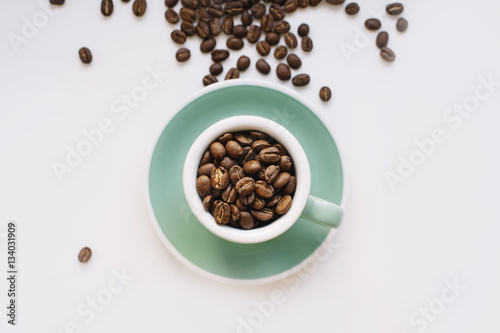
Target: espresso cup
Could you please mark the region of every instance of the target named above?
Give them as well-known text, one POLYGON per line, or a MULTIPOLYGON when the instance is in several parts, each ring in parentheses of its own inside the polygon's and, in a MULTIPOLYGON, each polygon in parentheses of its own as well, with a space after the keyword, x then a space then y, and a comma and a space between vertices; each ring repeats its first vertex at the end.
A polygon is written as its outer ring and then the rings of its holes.
POLYGON ((183 186, 186 199, 191 210, 201 224, 212 233, 226 240, 237 243, 250 244, 268 241, 284 233, 298 221, 300 217, 329 228, 339 228, 343 215, 343 208, 335 204, 314 196, 310 195, 311 183, 311 171, 307 157, 298 140, 285 128, 279 124, 266 118, 254 116, 236 116, 221 120, 207 128, 194 142, 190 148, 186 157, 183 170, 183 186), (294 163, 295 173, 297 182, 292 204, 288 212, 266 226, 247 230, 235 228, 227 225, 218 225, 211 214, 203 208, 202 201, 196 190, 197 171, 202 157, 208 146, 222 135, 228 132, 238 132, 254 130, 266 133, 282 144, 287 150, 294 163))

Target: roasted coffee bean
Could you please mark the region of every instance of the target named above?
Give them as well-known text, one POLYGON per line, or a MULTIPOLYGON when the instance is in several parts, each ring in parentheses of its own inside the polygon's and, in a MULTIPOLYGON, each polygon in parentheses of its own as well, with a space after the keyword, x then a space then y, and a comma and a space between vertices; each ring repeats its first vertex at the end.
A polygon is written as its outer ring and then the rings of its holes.
POLYGON ((222 197, 223 201, 230 203, 234 203, 237 199, 238 195, 236 190, 232 184, 229 184, 226 189, 222 192, 222 197))
POLYGON ((184 7, 193 9, 197 9, 199 6, 199 1, 197 0, 181 0, 181 3, 184 7))
POLYGON ((172 24, 174 24, 178 23, 180 19, 179 16, 176 11, 169 7, 165 13, 165 17, 168 22, 172 24))
POLYGON ((222 17, 224 13, 224 10, 222 5, 216 3, 212 3, 207 9, 208 12, 210 16, 217 17, 222 17))
POLYGON ((332 5, 340 5, 344 3, 346 1, 344 0, 326 0, 326 2, 332 5))
MULTIPOLYGON (((266 168, 267 167, 263 166, 257 175, 257 176, 260 180, 264 180, 265 178, 265 172, 266 168)), ((260 155, 256 155, 257 158, 260 155)))
POLYGON ((225 60, 229 57, 230 54, 228 50, 215 50, 211 53, 212 59, 212 61, 217 62, 221 62, 225 60))
POLYGON ((257 52, 262 56, 267 56, 269 53, 271 48, 268 42, 264 41, 261 41, 256 44, 256 46, 257 52))
POLYGON ((203 176, 198 177, 196 184, 196 188, 199 195, 203 197, 210 194, 212 189, 211 182, 209 177, 205 175, 201 175, 203 176))
POLYGON ((274 20, 278 21, 283 19, 286 15, 286 13, 283 8, 283 7, 277 4, 272 4, 269 8, 269 14, 273 16, 274 20))
POLYGON ((248 205, 246 206, 253 204, 254 201, 256 196, 254 191, 248 195, 240 195, 239 198, 240 202, 244 205, 248 205))
POLYGON ((65 1, 66 0, 49 0, 49 2, 53 5, 63 5, 65 1))
POLYGON ((212 195, 209 195, 204 198, 202 203, 203 207, 206 211, 211 211, 214 201, 214 199, 212 195))
POLYGON ((261 35, 261 28, 255 25, 251 25, 248 30, 247 35, 247 40, 251 43, 255 43, 259 40, 261 35))
POLYGON ((267 167, 264 173, 264 179, 268 184, 272 184, 277 179, 279 174, 280 174, 280 167, 276 165, 271 165, 267 167))
POLYGON ((294 12, 299 8, 299 4, 298 0, 287 0, 284 5, 284 8, 285 12, 290 13, 294 12))
POLYGON ((388 62, 392 62, 395 60, 396 56, 394 52, 390 49, 386 47, 382 47, 384 48, 381 48, 380 54, 383 59, 388 62))
POLYGON ((274 195, 270 198, 267 200, 266 207, 270 208, 276 206, 281 199, 281 196, 279 194, 275 194, 277 195, 274 195))
POLYGON ((301 37, 307 36, 309 34, 309 30, 310 30, 308 25, 304 23, 300 25, 298 29, 298 35, 301 37))
POLYGON ((105 16, 110 16, 112 13, 114 8, 113 1, 111 0, 102 0, 101 5, 101 13, 105 16))
POLYGON ((260 19, 264 16, 266 11, 266 7, 264 4, 260 3, 257 4, 256 4, 251 8, 251 12, 254 18, 259 19, 260 19))
POLYGON ((207 23, 209 22, 211 17, 210 16, 206 8, 200 8, 196 11, 197 13, 198 18, 199 16, 199 20, 204 22, 207 23))
POLYGON ((282 63, 278 65, 276 69, 276 73, 278 78, 283 81, 288 81, 291 77, 291 72, 289 66, 288 66, 285 64, 282 63))
POLYGON ((356 3, 351 3, 346 6, 345 10, 348 15, 354 15, 358 13, 360 9, 359 5, 356 3))
POLYGON ((249 131, 249 135, 252 139, 257 140, 265 140, 269 139, 269 136, 266 134, 262 132, 258 131, 249 131))
POLYGON ((201 6, 204 7, 208 7, 210 5, 211 1, 209 0, 201 0, 199 1, 201 6))
POLYGON ((227 170, 223 167, 220 166, 211 170, 211 184, 214 189, 223 190, 228 186, 229 182, 229 174, 227 170))
POLYGON ((268 42, 269 45, 273 46, 278 44, 280 40, 280 35, 274 32, 268 32, 266 36, 265 41, 268 42))
POLYGON ((292 168, 292 161, 290 157, 288 156, 281 156, 280 159, 279 164, 278 164, 282 172, 283 171, 290 171, 292 168))
POLYGON ((204 21, 199 21, 197 26, 196 27, 196 34, 202 39, 206 39, 209 37, 210 33, 210 29, 207 23, 203 22, 204 21))
POLYGON ((324 86, 324 87, 321 88, 319 94, 321 100, 325 101, 329 101, 331 99, 332 95, 331 91, 329 87, 324 86))
POLYGON ((381 24, 380 20, 373 18, 372 18, 365 21, 365 27, 369 30, 376 30, 380 29, 381 25, 381 24))
POLYGON ((244 11, 241 16, 241 21, 244 26, 248 26, 252 24, 253 20, 253 18, 249 12, 248 11, 244 11))
POLYGON ((381 48, 387 46, 389 38, 389 36, 387 32, 383 31, 377 35, 376 42, 377 47, 381 48))
POLYGON ((278 148, 278 149, 280 153, 280 155, 287 155, 288 153, 284 146, 280 144, 275 144, 274 147, 278 148))
POLYGON ((81 249, 78 255, 78 260, 82 263, 87 263, 90 259, 92 255, 92 251, 89 247, 85 247, 81 249))
POLYGON ((234 136, 235 140, 243 147, 251 145, 253 141, 249 136, 243 133, 239 132, 240 133, 235 133, 234 136))
POLYGON ((234 22, 232 17, 230 16, 224 16, 222 19, 222 31, 226 34, 232 34, 233 30, 234 22))
MULTIPOLYGON (((263 149, 271 146, 268 141, 262 139, 258 139, 252 143, 252 149, 257 153, 258 153, 263 149)), ((250 133, 251 137, 254 137, 251 135, 250 133)))
POLYGON ((254 221, 252 216, 249 212, 243 211, 240 212, 240 218, 239 216, 238 222, 241 228, 245 230, 249 230, 253 228, 254 226, 254 221))
POLYGON ((290 24, 286 21, 280 21, 276 23, 274 30, 277 33, 281 35, 286 33, 289 32, 290 28, 290 24))
POLYGON ((244 177, 237 182, 235 186, 236 189, 240 195, 248 195, 251 193, 255 190, 255 186, 256 184, 253 178, 249 177, 244 177))
POLYGON ((210 66, 209 70, 212 75, 216 76, 222 73, 223 71, 223 67, 221 63, 215 63, 210 66))
POLYGON ((190 50, 186 48, 180 48, 176 53, 176 57, 177 61, 182 62, 184 62, 188 60, 191 56, 190 50))
POLYGON ((256 196, 251 206, 252 208, 256 210, 260 210, 264 208, 266 205, 266 204, 265 200, 257 196, 256 196))
POLYGON ((243 147, 243 152, 244 152, 243 156, 242 163, 245 163, 251 160, 253 160, 255 155, 252 148, 248 147, 243 147))
POLYGON ((146 11, 147 7, 147 1, 145 0, 135 0, 132 7, 133 13, 138 17, 139 17, 143 16, 146 11))
POLYGON ((179 14, 182 20, 185 21, 190 22, 192 23, 196 21, 197 15, 195 11, 191 9, 183 7, 183 8, 180 9, 179 14))
POLYGON ((225 13, 232 16, 238 15, 244 12, 243 4, 239 1, 233 1, 231 2, 226 2, 225 7, 225 13))
MULTIPOLYGON (((214 38, 209 38, 205 40, 200 44, 200 48, 201 52, 206 53, 212 52, 216 45, 216 42, 214 38)), ((213 74, 212 71, 211 73, 213 74)))
POLYGON ((404 10, 404 8, 403 4, 399 3, 394 3, 387 5, 386 10, 389 15, 397 15, 401 14, 404 10))
POLYGON ((281 192, 284 194, 291 194, 295 191, 296 185, 296 178, 295 176, 291 176, 290 179, 286 185, 282 188, 281 192))
POLYGON ((223 144, 219 142, 213 142, 210 146, 210 152, 213 157, 217 160, 221 160, 225 155, 226 157, 226 150, 223 144))
MULTIPOLYGON (((224 145, 226 145, 229 141, 233 139, 233 134, 231 133, 225 133, 225 134, 220 137, 219 137, 218 141, 224 145)), ((227 147, 226 150, 227 152, 227 147)))
POLYGON ((301 46, 303 51, 308 52, 312 51, 313 47, 313 43, 310 37, 308 36, 306 36, 302 38, 301 46))
POLYGON ((286 54, 287 56, 288 49, 284 46, 281 45, 275 48, 274 55, 276 59, 280 60, 284 58, 285 58, 286 54))
POLYGON ((302 8, 307 8, 309 5, 310 1, 308 0, 298 0, 299 2, 299 7, 302 8))
POLYGON ((171 32, 171 37, 174 42, 178 44, 184 44, 186 40, 186 35, 183 31, 179 30, 175 30, 171 32))
POLYGON ((241 179, 245 178, 245 174, 243 168, 237 164, 229 169, 229 173, 231 181, 233 184, 237 184, 241 179))
POLYGON ((274 26, 274 19, 272 15, 267 14, 267 15, 262 16, 261 21, 261 26, 260 24, 261 29, 265 32, 270 32, 273 30, 274 26))
POLYGON ((297 69, 301 67, 302 63, 300 58, 296 55, 292 53, 293 54, 288 55, 287 60, 288 65, 292 68, 295 69, 297 69))
POLYGON ((214 37, 218 36, 221 32, 221 26, 220 19, 216 17, 212 17, 209 21, 209 26, 210 36, 214 37))
POLYGON ((239 50, 243 48, 244 44, 244 43, 242 40, 242 39, 236 37, 232 37, 227 40, 226 44, 229 49, 235 50, 239 50))
POLYGON ((259 59, 256 64, 256 67, 259 72, 266 75, 271 71, 271 68, 269 64, 263 59, 259 59))
POLYGON ((296 48, 298 43, 297 44, 297 40, 294 34, 290 32, 287 32, 284 37, 286 45, 291 49, 296 48))
POLYGON ((231 211, 230 207, 227 203, 221 202, 215 207, 214 212, 214 216, 216 223, 220 225, 224 225, 228 223, 230 221, 231 215, 231 211))
POLYGON ((81 61, 85 64, 89 64, 91 63, 93 58, 92 55, 91 51, 86 47, 81 47, 83 48, 79 49, 79 56, 81 61))
POLYGON ((165 4, 168 8, 172 8, 172 7, 176 6, 179 0, 165 0, 165 4))
POLYGON ((209 150, 206 150, 202 157, 202 158, 200 162, 200 166, 205 165, 203 164, 211 163, 213 162, 213 158, 209 150))
POLYGON ((195 27, 192 23, 185 21, 181 23, 181 30, 184 32, 186 36, 194 36, 196 32, 196 28, 195 27))
POLYGON ((226 151, 229 156, 234 159, 239 159, 243 154, 243 150, 240 144, 237 142, 233 140, 231 140, 227 142, 225 146, 226 151))
POLYGON ((237 67, 240 71, 244 71, 249 68, 251 62, 249 58, 246 56, 242 56, 238 59, 237 63, 237 67))
POLYGON ((309 5, 313 7, 315 7, 321 3, 323 1, 321 0, 310 0, 310 1, 309 5))
POLYGON ((253 209, 250 211, 253 217, 261 221, 267 221, 273 218, 274 215, 273 210, 266 208, 261 209, 263 210, 253 210, 253 209))
POLYGON ((288 212, 291 207, 292 203, 292 197, 289 195, 284 195, 278 203, 275 210, 276 213, 282 215, 288 212))
POLYGON ((261 150, 259 154, 260 158, 260 160, 266 163, 275 163, 279 161, 280 159, 280 152, 278 148, 274 147, 269 147, 261 150))
POLYGON ((203 78, 203 82, 204 86, 207 86, 211 84, 216 83, 218 82, 217 78, 213 75, 207 75, 203 78))
POLYGON ((198 177, 202 175, 210 176, 211 175, 211 171, 214 167, 215 169, 215 164, 211 163, 207 163, 200 166, 197 172, 197 175, 198 177))
POLYGON ((233 33, 235 37, 242 38, 246 37, 247 33, 247 29, 245 26, 241 25, 237 25, 233 27, 233 33))
POLYGON ((277 177, 277 178, 273 184, 273 187, 277 190, 281 189, 283 187, 287 184, 291 177, 290 173, 286 172, 281 172, 277 177))
POLYGON ((310 83, 310 78, 308 74, 299 74, 295 76, 294 76, 292 80, 292 84, 299 87, 304 86, 305 86, 310 83))
POLYGON ((399 32, 405 32, 408 28, 408 22, 407 20, 403 18, 399 18, 396 24, 396 27, 399 32))
POLYGON ((237 164, 237 161, 233 159, 228 156, 225 156, 220 162, 220 166, 224 167, 227 171, 228 170, 232 167, 237 164))
POLYGON ((252 176, 256 174, 260 171, 262 167, 259 161, 255 160, 254 160, 246 162, 243 166, 243 168, 245 175, 252 176))

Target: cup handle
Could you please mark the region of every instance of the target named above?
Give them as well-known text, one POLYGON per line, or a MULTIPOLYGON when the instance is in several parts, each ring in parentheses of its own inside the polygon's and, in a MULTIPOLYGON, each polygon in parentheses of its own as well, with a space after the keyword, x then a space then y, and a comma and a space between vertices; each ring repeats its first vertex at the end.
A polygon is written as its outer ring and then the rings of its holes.
POLYGON ((307 202, 304 210, 300 216, 306 219, 329 228, 338 228, 341 223, 344 211, 342 207, 317 197, 310 195, 307 202))

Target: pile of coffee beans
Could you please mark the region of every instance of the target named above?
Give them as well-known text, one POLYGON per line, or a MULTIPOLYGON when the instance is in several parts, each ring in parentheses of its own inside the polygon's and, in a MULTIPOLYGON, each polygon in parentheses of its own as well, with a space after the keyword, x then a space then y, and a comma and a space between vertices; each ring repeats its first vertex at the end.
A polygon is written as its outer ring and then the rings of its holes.
POLYGON ((203 202, 203 207, 213 215, 216 223, 220 225, 226 225, 247 230, 268 225, 284 214, 288 212, 292 204, 293 196, 296 186, 296 180, 293 162, 285 147, 266 134, 258 131, 246 131, 248 132, 225 133, 208 147, 201 160, 197 174, 196 189, 203 202))

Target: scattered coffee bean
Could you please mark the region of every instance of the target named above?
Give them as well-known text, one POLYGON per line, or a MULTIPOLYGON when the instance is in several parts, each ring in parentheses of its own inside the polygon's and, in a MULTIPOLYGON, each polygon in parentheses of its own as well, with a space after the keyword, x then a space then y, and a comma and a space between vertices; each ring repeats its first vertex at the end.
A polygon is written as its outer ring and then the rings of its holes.
POLYGON ((209 37, 210 33, 210 29, 207 23, 203 22, 204 21, 199 21, 197 26, 196 27, 196 34, 202 39, 206 39, 209 37))
POLYGON ((274 54, 275 58, 279 60, 284 59, 288 52, 288 49, 284 46, 281 45, 275 48, 274 54))
POLYGON ((401 14, 404 10, 404 8, 403 4, 399 3, 394 3, 387 5, 386 10, 389 15, 397 15, 401 14))
POLYGON ((226 75, 225 80, 236 79, 240 78, 239 77, 240 72, 239 71, 237 68, 231 68, 226 75))
POLYGON ((278 44, 280 40, 280 35, 274 32, 268 32, 266 36, 265 41, 268 42, 269 45, 274 46, 278 44))
POLYGON ((84 64, 89 64, 91 63, 93 58, 92 55, 91 51, 86 47, 82 47, 79 51, 79 56, 81 60, 84 64))
POLYGON ((360 9, 359 5, 356 3, 351 3, 346 6, 345 10, 348 15, 354 15, 358 13, 360 9))
POLYGON ((380 20, 373 18, 372 18, 365 21, 365 27, 369 30, 376 30, 380 29, 381 25, 381 24, 380 20))
POLYGON ((212 3, 208 8, 207 10, 210 16, 215 17, 222 17, 224 14, 224 10, 222 5, 217 3, 212 3))
POLYGON ((240 1, 233 1, 229 2, 226 2, 225 7, 225 13, 229 15, 233 16, 241 14, 244 10, 243 5, 240 1))
POLYGON ((203 79, 203 85, 206 86, 207 86, 214 83, 218 82, 217 78, 213 75, 206 75, 203 79))
POLYGON ((188 60, 191 56, 190 50, 186 48, 180 48, 176 53, 176 57, 177 61, 182 62, 184 62, 188 60))
POLYGON ((304 23, 300 25, 298 29, 298 35, 301 37, 307 36, 309 33, 310 28, 309 27, 307 24, 304 23))
POLYGON ((288 46, 288 48, 292 49, 296 48, 298 43, 296 38, 294 34, 290 32, 287 32, 284 37, 286 45, 288 46))
POLYGON ((49 2, 53 5, 60 5, 64 4, 65 0, 50 0, 49 2))
POLYGON ((289 66, 288 66, 285 64, 282 63, 277 66, 276 71, 278 78, 283 81, 288 81, 291 77, 291 72, 289 66))
POLYGON ((206 53, 213 51, 216 45, 216 42, 214 38, 209 38, 205 40, 200 44, 200 48, 201 52, 206 53))
POLYGON ((171 24, 174 24, 179 22, 180 18, 176 11, 169 7, 165 13, 165 17, 167 21, 171 24))
POLYGON ((222 19, 222 30, 224 33, 229 35, 233 33, 234 21, 232 17, 230 16, 224 16, 222 19))
POLYGON ((319 94, 321 100, 325 101, 329 101, 331 99, 332 95, 331 91, 329 87, 324 86, 324 87, 321 88, 319 94))
POLYGON ((301 46, 303 51, 308 52, 312 51, 313 47, 313 43, 311 38, 308 36, 306 36, 302 38, 301 46))
POLYGON ((259 40, 261 36, 261 28, 255 25, 251 25, 248 30, 247 34, 247 38, 248 42, 252 43, 256 43, 259 40))
POLYGON ((344 0, 326 0, 326 2, 332 5, 340 5, 344 3, 346 1, 344 0))
POLYGON ((243 38, 247 36, 247 29, 245 26, 241 25, 236 25, 235 27, 234 25, 233 32, 234 36, 239 38, 243 38))
POLYGON ((383 59, 388 62, 393 62, 395 59, 395 53, 390 49, 386 47, 382 47, 384 48, 381 48, 380 54, 383 59))
POLYGON ((139 17, 143 16, 146 11, 147 7, 147 1, 145 0, 135 0, 132 7, 133 11, 134 14, 138 17, 139 17))
POLYGON ((256 48, 258 53, 262 56, 267 56, 269 53, 271 48, 268 42, 264 41, 261 41, 257 43, 256 48))
POLYGON ((296 55, 292 53, 293 54, 288 55, 287 60, 288 65, 292 68, 295 69, 297 69, 301 67, 302 63, 300 58, 296 55))
POLYGON ((286 13, 283 8, 283 7, 275 3, 273 3, 269 8, 269 14, 273 17, 275 21, 283 20, 286 15, 286 13))
POLYGON ((102 0, 101 5, 101 13, 105 16, 110 16, 112 13, 114 8, 113 1, 111 0, 102 0))
POLYGON ((387 46, 388 44, 389 36, 387 32, 383 31, 377 35, 376 42, 377 47, 381 48, 387 46))
POLYGON ((210 66, 209 70, 212 75, 216 76, 222 73, 223 71, 223 67, 221 63, 215 63, 210 66))
POLYGON ((172 8, 172 7, 176 6, 179 0, 165 0, 165 4, 168 8, 172 8))
POLYGON ((241 21, 244 26, 249 26, 251 25, 253 21, 253 17, 251 15, 248 11, 244 11, 241 16, 241 21))
POLYGON ((242 39, 236 37, 232 37, 228 39, 226 44, 229 49, 234 50, 239 50, 243 48, 244 44, 242 40, 242 39))
POLYGON ((298 0, 287 0, 284 5, 284 8, 285 12, 290 13, 294 12, 299 8, 299 4, 298 0))
POLYGON ((78 259, 81 263, 85 263, 89 261, 92 255, 92 251, 89 247, 85 247, 81 249, 78 255, 78 259))
POLYGON ((213 18, 210 18, 208 26, 209 26, 209 32, 210 36, 214 37, 218 36, 221 32, 221 26, 220 19, 216 17, 211 17, 213 18))
POLYGON ((408 22, 407 20, 403 18, 399 18, 396 24, 396 27, 399 32, 405 32, 408 28, 408 22))
POLYGON ((261 21, 261 26, 260 24, 261 29, 265 32, 270 32, 273 30, 274 26, 274 17, 271 15, 267 14, 267 15, 262 16, 261 21))
POLYGON ((276 33, 281 34, 279 35, 285 34, 290 31, 290 24, 286 21, 280 21, 276 23, 274 30, 276 33))
POLYGON ((310 79, 309 75, 305 74, 299 74, 295 76, 294 76, 292 80, 292 84, 299 87, 304 86, 305 86, 310 83, 310 79))
POLYGON ((199 8, 197 11, 197 16, 198 16, 200 21, 203 21, 207 23, 209 22, 211 17, 206 8, 199 8))
POLYGON ((238 59, 237 63, 237 67, 240 71, 244 71, 249 68, 251 62, 249 58, 246 56, 242 56, 238 59))
POLYGON ((309 4, 311 7, 315 7, 321 3, 323 1, 321 0, 310 0, 309 4))
POLYGON ((180 9, 179 14, 182 20, 185 21, 189 22, 194 23, 197 17, 197 15, 195 11, 191 9, 183 7, 183 8, 180 9))
POLYGON ((197 9, 199 6, 199 1, 197 0, 181 0, 181 3, 184 7, 193 9, 197 9))
POLYGON ((260 19, 264 16, 266 11, 266 7, 265 5, 261 3, 257 3, 251 8, 251 12, 254 18, 259 19, 260 19))
POLYGON ((196 27, 190 22, 184 21, 186 22, 182 22, 181 26, 181 30, 185 33, 186 36, 194 36, 196 33, 196 27))
POLYGON ((186 40, 186 35, 183 31, 179 30, 175 30, 171 32, 171 37, 174 42, 178 44, 184 44, 186 40))
POLYGON ((256 64, 256 67, 259 72, 266 75, 271 71, 271 68, 269 64, 263 59, 259 59, 256 64))
POLYGON ((230 54, 228 50, 215 50, 211 53, 212 59, 212 61, 217 62, 221 62, 225 60, 229 57, 230 54))

